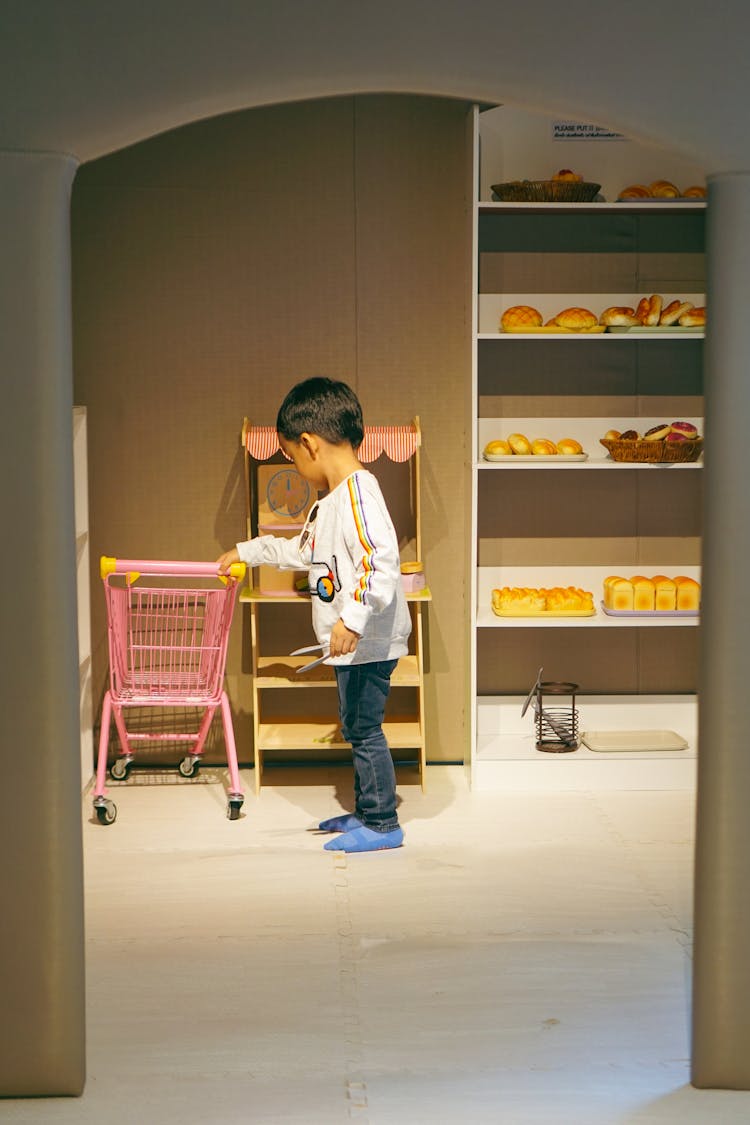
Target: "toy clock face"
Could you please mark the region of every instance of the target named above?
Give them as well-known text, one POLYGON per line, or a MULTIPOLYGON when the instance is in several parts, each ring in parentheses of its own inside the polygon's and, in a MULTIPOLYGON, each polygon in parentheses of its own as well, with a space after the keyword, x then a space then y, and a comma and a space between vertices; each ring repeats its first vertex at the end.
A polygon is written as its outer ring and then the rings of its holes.
POLYGON ((273 473, 269 478, 266 484, 266 501, 271 512, 277 517, 293 518, 299 516, 307 507, 310 501, 311 495, 310 485, 296 470, 288 468, 281 468, 273 473))

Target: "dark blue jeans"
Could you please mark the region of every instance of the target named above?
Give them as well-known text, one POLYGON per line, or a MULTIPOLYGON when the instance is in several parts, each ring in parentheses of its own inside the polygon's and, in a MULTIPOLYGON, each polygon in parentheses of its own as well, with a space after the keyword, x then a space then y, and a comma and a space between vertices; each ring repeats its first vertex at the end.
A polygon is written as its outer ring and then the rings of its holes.
POLYGON ((341 667, 334 666, 338 690, 340 719, 343 737, 352 744, 356 813, 367 827, 380 832, 390 832, 399 826, 396 808, 396 781, 393 761, 382 727, 386 703, 390 688, 390 677, 398 661, 389 660, 341 667))

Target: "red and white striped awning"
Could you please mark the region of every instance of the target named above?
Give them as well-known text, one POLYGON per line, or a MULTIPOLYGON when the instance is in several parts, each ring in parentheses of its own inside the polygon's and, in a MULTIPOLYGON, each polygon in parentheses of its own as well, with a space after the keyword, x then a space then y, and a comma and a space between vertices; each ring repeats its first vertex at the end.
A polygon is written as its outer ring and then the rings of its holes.
MULTIPOLYGON (((383 453, 394 462, 404 462, 412 457, 420 443, 420 433, 413 423, 406 426, 382 426, 366 427, 363 441, 358 453, 359 460, 365 463, 376 461, 383 453)), ((245 447, 252 457, 259 461, 267 460, 281 450, 276 429, 271 426, 248 426, 245 431, 245 447)))

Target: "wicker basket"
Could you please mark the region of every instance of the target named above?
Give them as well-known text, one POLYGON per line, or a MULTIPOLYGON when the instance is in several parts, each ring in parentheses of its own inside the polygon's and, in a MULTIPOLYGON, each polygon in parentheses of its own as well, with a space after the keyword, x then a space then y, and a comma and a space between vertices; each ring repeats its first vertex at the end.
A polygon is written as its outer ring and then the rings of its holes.
POLYGON ((703 438, 699 437, 692 440, 670 443, 663 441, 631 440, 617 440, 599 439, 601 444, 606 448, 614 461, 637 463, 684 463, 697 461, 703 450, 703 438))
POLYGON ((510 202, 587 202, 592 201, 599 191, 602 185, 588 182, 548 181, 533 181, 525 180, 491 185, 492 191, 499 201, 510 202))

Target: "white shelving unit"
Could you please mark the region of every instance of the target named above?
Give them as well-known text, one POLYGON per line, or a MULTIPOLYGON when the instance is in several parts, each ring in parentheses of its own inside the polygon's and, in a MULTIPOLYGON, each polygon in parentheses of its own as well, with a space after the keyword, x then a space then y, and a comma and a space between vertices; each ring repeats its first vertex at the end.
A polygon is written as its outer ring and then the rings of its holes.
MULTIPOLYGON (((693 422, 702 433, 701 330, 646 332, 638 330, 584 334, 499 332, 501 311, 515 304, 537 307, 545 322, 565 307, 579 305, 598 314, 611 304, 635 307, 642 296, 660 292, 665 304, 675 298, 705 305, 701 285, 681 285, 683 278, 700 282, 702 201, 568 204, 502 203, 481 199, 474 214, 472 545, 471 775, 473 787, 546 790, 690 787, 694 784, 697 748, 697 704, 694 682, 673 691, 649 688, 663 653, 675 652, 676 679, 690 666, 684 650, 700 620, 695 616, 612 617, 602 609, 603 578, 611 574, 683 574, 700 580, 693 525, 684 535, 670 525, 663 540, 644 517, 655 489, 655 511, 674 494, 678 503, 698 510, 702 462, 658 464, 612 462, 599 440, 610 429, 647 428, 677 418, 693 422), (580 731, 674 730, 688 741, 688 750, 602 753, 585 748, 560 754, 537 751, 532 710, 520 717, 525 695, 514 655, 550 652, 550 662, 583 659, 588 648, 605 657, 610 643, 616 660, 634 662, 619 691, 581 682, 577 696, 580 731), (593 591, 594 617, 503 618, 491 611, 492 589, 504 586, 575 586, 593 591), (584 461, 547 458, 484 460, 485 444, 514 432, 558 441, 567 436, 579 440, 588 456, 584 461), (591 498, 605 510, 623 512, 619 524, 592 541, 591 498), (559 494, 570 504, 570 518, 545 535, 544 513, 559 494), (615 547, 629 518, 627 548, 618 560, 615 547), (532 527, 531 512, 539 506, 539 524, 532 527), (609 276, 627 283, 604 288, 609 276)), ((479 197, 479 112, 475 113, 475 198, 479 197)), ((577 679, 574 675, 547 674, 544 679, 577 679)), ((528 691, 539 666, 529 667, 528 691)))

